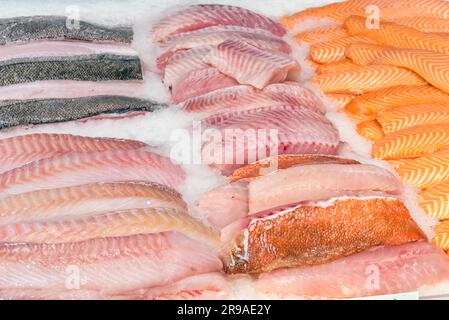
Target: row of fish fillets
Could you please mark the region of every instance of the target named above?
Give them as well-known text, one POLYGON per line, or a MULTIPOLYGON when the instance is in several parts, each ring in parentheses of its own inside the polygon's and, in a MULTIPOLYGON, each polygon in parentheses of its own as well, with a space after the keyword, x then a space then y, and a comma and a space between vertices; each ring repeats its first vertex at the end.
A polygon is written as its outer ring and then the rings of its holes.
POLYGON ((167 16, 154 25, 152 36, 160 51, 156 64, 164 83, 171 92, 172 103, 180 104, 182 110, 198 115, 203 131, 212 130, 224 139, 207 139, 202 145, 202 163, 209 164, 228 174, 240 166, 273 154, 323 154, 334 155, 338 153, 339 136, 337 131, 324 115, 325 111, 324 105, 312 92, 295 81, 299 78, 300 68, 298 63, 291 55, 292 49, 284 37, 286 31, 280 24, 258 14, 239 7, 223 5, 194 5, 167 16), (257 132, 272 130, 275 134, 264 137, 258 134, 252 137, 244 136, 245 141, 240 147, 231 145, 236 135, 226 136, 227 129, 246 133, 250 131, 257 132), (225 146, 231 146, 231 156, 227 158, 225 146), (235 155, 243 155, 241 160, 235 155))
MULTIPOLYGON (((449 2, 436 0, 417 1, 407 0, 394 2, 354 0, 311 9, 283 18, 283 24, 292 28, 299 22, 319 17, 332 20, 331 25, 296 34, 296 41, 310 45, 310 58, 316 66, 317 75, 311 80, 339 104, 346 114, 357 122, 357 129, 360 134, 373 142, 372 156, 392 162, 405 182, 422 190, 420 200, 421 209, 431 217, 443 220, 449 219, 449 88, 448 84, 449 48, 449 21, 449 2), (373 21, 372 16, 366 17, 365 11, 370 4, 380 9, 380 16, 373 21)), ((444 222, 436 230, 435 243, 443 248, 449 249, 448 224, 444 222)))

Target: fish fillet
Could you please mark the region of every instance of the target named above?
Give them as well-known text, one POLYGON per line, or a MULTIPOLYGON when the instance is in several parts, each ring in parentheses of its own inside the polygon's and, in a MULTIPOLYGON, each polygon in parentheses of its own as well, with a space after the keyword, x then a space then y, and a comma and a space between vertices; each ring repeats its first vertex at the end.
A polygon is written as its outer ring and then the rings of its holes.
POLYGON ((427 215, 431 217, 436 218, 443 220, 449 218, 449 179, 442 182, 432 186, 421 193, 419 197, 420 201, 420 207, 427 215))
POLYGON ((331 63, 321 64, 317 67, 316 72, 316 74, 325 74, 339 72, 347 71, 352 69, 353 68, 357 67, 357 65, 352 62, 352 61, 348 59, 345 59, 340 61, 331 63))
POLYGON ((345 52, 345 56, 351 60, 354 64, 359 65, 365 65, 369 64, 381 55, 384 50, 391 48, 391 47, 383 45, 372 44, 368 43, 352 43, 346 48, 345 52))
POLYGON ((373 156, 383 159, 390 160, 401 158, 415 158, 426 154, 433 153, 442 149, 449 147, 449 124, 437 124, 435 125, 426 125, 403 129, 399 131, 386 135, 374 143, 372 151, 373 156))
POLYGON ((162 19, 154 25, 152 32, 153 41, 162 41, 175 34, 182 33, 219 25, 228 26, 239 26, 257 29, 262 29, 278 36, 283 36, 286 32, 284 28, 276 22, 266 17, 246 9, 234 6, 215 4, 204 4, 200 5, 193 5, 172 14, 162 19))
POLYGON ((141 111, 152 112, 168 106, 161 105, 149 100, 120 96, 92 96, 92 97, 52 99, 9 100, 4 101, 0 101, 0 129, 10 128, 17 126, 33 125, 77 120, 100 115, 107 113, 122 113, 130 111, 141 111))
POLYGON ((357 132, 361 135, 369 140, 374 141, 380 139, 384 134, 384 133, 381 126, 377 120, 367 120, 369 121, 364 121, 357 124, 357 132))
POLYGON ((348 94, 340 94, 334 93, 336 94, 326 94, 326 97, 332 101, 337 107, 339 110, 345 108, 355 97, 354 95, 348 94))
POLYGON ((425 32, 438 33, 445 33, 449 32, 449 23, 447 19, 430 18, 428 17, 419 16, 417 17, 402 18, 394 20, 395 23, 406 26, 411 27, 419 31, 425 32))
POLYGON ((223 73, 235 79, 241 84, 251 85, 259 89, 262 89, 269 84, 273 83, 282 82, 287 79, 288 73, 294 71, 299 72, 299 65, 295 60, 284 54, 274 52, 260 49, 248 43, 242 41, 226 40, 213 49, 205 59, 210 64, 215 67, 223 73))
POLYGON ((67 218, 88 216, 100 213, 121 210, 144 208, 170 208, 187 212, 187 206, 179 194, 171 189, 158 184, 134 181, 129 183, 97 183, 65 188, 34 191, 4 198, 0 202, 0 225, 15 223, 41 222, 67 218))
POLYGON ((442 251, 425 242, 418 242, 395 246, 386 246, 363 252, 325 264, 306 268, 284 269, 261 275, 257 285, 258 291, 282 295, 293 295, 311 298, 326 298, 333 299, 354 298, 417 291, 426 286, 431 287, 447 281, 449 277, 449 261, 442 251))
POLYGON ((102 152, 74 153, 40 160, 4 173, 0 175, 0 198, 11 195, 45 189, 53 189, 99 182, 122 182, 139 181, 156 182, 178 190, 184 181, 184 171, 169 159, 152 152, 146 147, 141 149, 131 150, 110 150, 102 152))
POLYGON ((306 266, 328 263, 338 258, 357 253, 373 247, 384 245, 398 245, 426 239, 422 232, 411 218, 406 207, 398 200, 394 199, 373 198, 369 199, 359 199, 337 200, 329 204, 318 206, 300 206, 264 217, 250 217, 236 223, 241 226, 231 244, 230 252, 223 254, 222 259, 227 273, 257 273, 266 272, 285 267, 306 266))
POLYGON ((326 93, 345 93, 362 94, 371 91, 393 86, 404 85, 421 85, 426 84, 425 80, 418 75, 416 73, 406 69, 393 66, 383 65, 373 65, 369 66, 360 66, 347 71, 314 76, 312 80, 317 85, 326 93))
POLYGON ((294 36, 294 40, 299 43, 303 42, 309 44, 313 44, 321 42, 325 42, 337 39, 348 37, 348 34, 344 27, 340 26, 323 26, 325 27, 320 27, 307 31, 299 33, 294 36))
POLYGON ((136 149, 144 147, 144 143, 136 141, 104 138, 93 138, 63 134, 31 134, 29 135, 20 136, 4 139, 0 139, 0 173, 19 167, 34 161, 74 152, 86 152, 127 149, 136 149))
POLYGON ((261 176, 250 181, 248 189, 249 191, 249 210, 250 214, 254 214, 282 206, 300 203, 306 201, 311 201, 326 200, 335 197, 349 195, 360 192, 367 192, 371 191, 380 192, 392 195, 399 195, 402 191, 402 187, 400 181, 390 172, 382 168, 371 165, 361 164, 320 164, 301 165, 282 170, 277 171, 276 174, 261 176))

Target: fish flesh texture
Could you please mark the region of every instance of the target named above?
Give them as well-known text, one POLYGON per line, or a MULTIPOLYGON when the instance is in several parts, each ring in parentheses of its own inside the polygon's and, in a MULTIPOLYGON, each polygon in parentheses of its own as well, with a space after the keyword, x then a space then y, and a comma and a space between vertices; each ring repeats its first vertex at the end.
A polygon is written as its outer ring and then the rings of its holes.
POLYGON ((398 173, 404 181, 419 188, 426 189, 448 178, 449 178, 449 149, 444 149, 434 153, 426 154, 421 157, 414 159, 404 159, 401 164, 397 169, 398 173))
POLYGON ((94 138, 78 136, 66 134, 29 134, 31 135, 18 136, 5 139, 0 139, 0 173, 20 167, 28 163, 39 160, 73 152, 91 152, 96 151, 138 149, 144 147, 144 143, 136 141, 106 138, 94 138))
POLYGON ((366 120, 368 121, 364 121, 357 124, 357 132, 364 137, 372 141, 374 141, 380 139, 384 134, 384 133, 381 126, 377 120, 366 120))
POLYGON ((126 56, 106 54, 95 54, 93 55, 46 57, 20 58, 4 61, 0 61, 0 86, 11 85, 42 80, 66 80, 89 81, 126 80, 142 80, 142 69, 140 59, 136 56, 126 56))
POLYGON ((333 93, 335 94, 329 93, 325 95, 328 99, 336 105, 338 110, 345 108, 355 97, 354 95, 348 94, 341 94, 333 93))
POLYGON ((449 23, 447 19, 430 18, 428 17, 418 16, 416 17, 403 18, 393 21, 398 24, 406 26, 411 27, 419 31, 425 32, 436 33, 445 33, 449 32, 449 23))
POLYGON ((299 165, 283 170, 279 170, 274 174, 261 176, 251 180, 248 187, 249 193, 249 213, 253 214, 276 208, 282 206, 289 205, 306 201, 313 201, 326 200, 331 198, 365 192, 373 191, 391 195, 399 195, 402 191, 402 187, 400 181, 392 173, 385 169, 373 165, 361 164, 333 164, 320 163, 316 164, 299 165))
POLYGON ((194 98, 219 89, 234 86, 239 84, 235 79, 222 73, 218 69, 211 67, 195 70, 194 70, 189 73, 172 88, 172 95, 171 99, 173 103, 177 104, 187 100, 187 99, 194 98))
POLYGON ((291 53, 291 48, 289 44, 281 38, 275 36, 270 33, 260 29, 252 29, 243 27, 231 26, 217 26, 180 34, 169 38, 160 45, 163 52, 157 59, 157 66, 159 70, 163 70, 172 56, 177 52, 181 50, 185 50, 194 48, 215 46, 227 40, 244 41, 261 49, 282 52, 287 54, 291 53))
POLYGON ((436 124, 434 125, 424 125, 403 129, 385 136, 374 143, 372 151, 373 156, 381 159, 392 160, 400 158, 414 158, 441 150, 445 148, 449 147, 449 124, 436 124))
POLYGON ((374 120, 378 112, 405 105, 435 103, 449 103, 449 94, 434 87, 429 85, 423 85, 419 86, 411 85, 405 85, 403 86, 394 86, 370 92, 355 98, 349 103, 345 109, 350 113, 356 115, 365 115, 368 120, 374 120))
POLYGON ((270 293, 289 296, 293 295, 308 298, 322 298, 337 299, 363 297, 417 291, 426 286, 432 287, 449 280, 449 269, 448 258, 442 251, 435 248, 431 244, 424 242, 418 242, 395 246, 386 246, 373 249, 347 257, 342 258, 326 264, 304 268, 284 269, 261 275, 256 286, 260 292, 270 293))
POLYGON ((60 16, 30 16, 28 17, 20 17, 0 19, 0 45, 6 45, 14 43, 44 40, 69 40, 84 41, 107 42, 131 43, 133 39, 133 32, 131 27, 108 27, 83 21, 76 21, 77 25, 72 28, 67 27, 71 21, 68 17, 60 16))
POLYGON ((284 28, 276 22, 266 17, 246 9, 234 6, 215 4, 203 4, 199 5, 193 5, 178 11, 162 19, 154 25, 152 32, 153 41, 163 42, 167 38, 176 34, 188 32, 213 26, 240 26, 249 28, 265 30, 277 36, 283 36, 286 32, 284 28))
POLYGON ((414 126, 428 124, 449 123, 449 103, 439 103, 435 102, 430 104, 406 105, 383 111, 377 114, 377 121, 381 124, 382 128, 385 133, 391 133, 405 128, 409 128, 414 126))
POLYGON ((132 150, 111 150, 100 152, 73 153, 40 160, 9 171, 0 175, 0 198, 11 195, 45 189, 53 189, 99 182, 109 183, 138 181, 155 182, 179 190, 184 181, 185 174, 182 169, 168 158, 159 155, 151 151, 148 147, 132 150))
POLYGON ((267 84, 282 82, 287 79, 288 74, 294 71, 299 72, 299 65, 295 60, 284 54, 260 49, 248 43, 242 41, 226 40, 214 48, 205 59, 210 64, 215 67, 223 73, 235 79, 241 84, 251 85, 259 89, 263 89, 267 84))
POLYGON ((299 33, 294 36, 295 41, 299 43, 314 44, 316 43, 329 41, 338 39, 348 37, 348 34, 346 30, 343 26, 323 26, 310 30, 299 33))
POLYGON ((38 99, 61 98, 76 98, 92 96, 113 96, 138 97, 143 95, 145 90, 143 82, 137 80, 125 81, 120 80, 112 81, 85 81, 63 80, 49 80, 47 81, 37 81, 28 83, 6 86, 0 86, 0 104, 2 100, 25 100, 38 99))
POLYGON ((331 63, 321 64, 317 67, 316 72, 316 74, 325 74, 339 72, 347 71, 352 69, 353 68, 357 67, 357 65, 350 60, 348 59, 344 59, 344 60, 336 62, 331 63))
POLYGON ((16 100, 10 100, 0 101, 0 129, 11 128, 11 127, 61 122, 77 120, 109 113, 123 113, 131 111, 139 111, 152 112, 167 107, 152 101, 138 98, 119 96, 91 96, 93 97, 44 99, 16 100))
POLYGON ((169 285, 174 282, 193 275, 218 271, 221 267, 220 260, 209 248, 176 232, 168 232, 159 234, 137 235, 115 238, 102 238, 79 242, 56 244, 0 244, 0 251, 0 294, 2 298, 14 299, 18 296, 24 298, 40 298, 54 292, 56 297, 61 296, 60 293, 91 292, 96 296, 114 295, 126 291, 169 285), (79 283, 67 281, 68 271, 78 272, 84 280, 79 283))
POLYGON ((345 52, 345 56, 351 60, 354 64, 359 65, 365 65, 369 64, 381 55, 384 50, 391 48, 391 47, 383 45, 374 44, 366 43, 352 43, 346 48, 345 52))
POLYGON ((334 155, 338 152, 339 140, 339 133, 324 116, 301 106, 276 106, 259 108, 241 111, 218 113, 203 120, 205 127, 211 129, 214 134, 202 146, 202 158, 203 162, 229 173, 245 164, 250 163, 274 154, 321 154, 334 155))
POLYGON ((433 240, 433 241, 436 246, 445 250, 449 249, 449 224, 447 219, 439 224, 435 227, 435 232, 436 234, 433 240))
POLYGON ((361 252, 373 247, 385 245, 397 245, 427 239, 423 233, 411 218, 408 211, 401 201, 396 199, 375 198, 361 199, 354 198, 334 201, 329 204, 317 205, 301 205, 285 210, 276 211, 266 216, 251 216, 228 227, 237 231, 224 230, 224 234, 235 234, 230 251, 223 254, 222 259, 227 273, 257 273, 268 272, 279 268, 288 267, 308 266, 327 263, 341 257, 361 252))
POLYGON ((162 207, 187 212, 187 206, 179 194, 172 189, 155 183, 134 181, 127 183, 96 183, 58 189, 38 190, 4 198, 0 202, 0 225, 19 223, 54 221, 60 219, 84 217, 104 212, 133 209, 162 207))
POLYGON ((428 216, 442 220, 449 219, 449 180, 445 180, 425 190, 420 194, 419 199, 420 207, 428 216))
POLYGON ((218 232, 211 228, 207 227, 184 212, 168 208, 146 208, 142 209, 132 209, 120 211, 115 211, 102 213, 89 216, 71 217, 62 218, 54 221, 40 221, 0 225, 0 242, 17 243, 58 243, 75 242, 98 238, 129 236, 137 234, 151 234, 171 231, 181 233, 193 239, 207 243, 211 246, 215 246, 219 244, 219 239, 218 232))
POLYGON ((372 65, 368 66, 360 66, 347 71, 320 75, 315 76, 311 81, 316 84, 326 93, 343 93, 362 94, 371 91, 378 90, 383 88, 401 85, 422 85, 426 84, 426 81, 414 72, 406 69, 387 65, 372 65))

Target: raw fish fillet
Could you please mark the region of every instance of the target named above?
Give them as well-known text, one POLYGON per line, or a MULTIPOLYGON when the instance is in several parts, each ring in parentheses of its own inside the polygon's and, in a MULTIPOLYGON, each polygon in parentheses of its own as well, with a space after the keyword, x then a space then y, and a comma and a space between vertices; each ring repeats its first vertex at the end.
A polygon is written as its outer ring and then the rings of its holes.
POLYGON ((34 161, 74 152, 86 152, 127 149, 136 149, 144 147, 144 143, 136 141, 105 138, 93 138, 63 134, 31 134, 29 135, 20 136, 4 139, 0 139, 0 173, 19 167, 34 161))
POLYGON ((369 140, 374 141, 380 139, 384 134, 384 133, 381 126, 377 120, 369 120, 358 123, 356 128, 358 133, 369 140))
POLYGON ((420 207, 428 216, 440 219, 440 220, 449 219, 449 179, 442 182, 432 186, 421 193, 419 197, 420 201, 420 207))
POLYGON ((383 159, 389 160, 401 158, 414 158, 441 150, 449 147, 449 124, 437 124, 435 125, 424 125, 403 129, 390 134, 388 134, 374 143, 372 151, 373 156, 383 159))
POLYGON ((125 113, 131 111, 139 111, 152 112, 167 107, 167 105, 162 105, 152 101, 136 98, 120 96, 93 96, 89 97, 60 99, 41 99, 19 100, 10 100, 0 101, 0 129, 9 128, 19 126, 43 124, 61 122, 77 120, 110 113, 125 113))
POLYGON ((325 26, 321 27, 315 28, 311 30, 302 32, 295 35, 294 38, 296 42, 301 43, 303 42, 308 44, 312 44, 322 42, 329 41, 346 37, 348 37, 348 34, 344 27, 340 26, 325 26))
POLYGON ((344 59, 342 60, 337 62, 322 64, 319 65, 316 70, 316 74, 325 74, 339 72, 351 70, 353 68, 357 67, 357 65, 350 60, 348 59, 344 59))
POLYGON ((415 17, 403 18, 392 21, 400 25, 404 25, 415 29, 424 32, 441 33, 445 33, 449 32, 449 21, 446 19, 430 18, 428 17, 419 16, 415 17))
POLYGON ((174 13, 158 22, 153 28, 152 36, 154 41, 163 41, 168 37, 175 34, 192 31, 208 27, 221 25, 226 26, 239 26, 257 29, 263 29, 277 36, 283 36, 286 32, 284 28, 276 22, 264 16, 258 14, 246 9, 234 6, 215 4, 203 4, 201 5, 193 5, 174 13))
POLYGON ((373 249, 347 257, 325 264, 306 268, 284 269, 261 275, 256 287, 262 292, 283 295, 294 295, 309 298, 325 298, 338 299, 400 293, 416 291, 425 286, 431 287, 449 280, 449 260, 442 251, 425 242, 418 242, 395 246, 387 246, 373 249))
POLYGON ((103 238, 74 243, 52 244, 0 244, 0 251, 0 294, 2 298, 14 299, 18 297, 32 299, 37 299, 48 295, 52 292, 63 293, 67 294, 93 291, 97 296, 117 294, 124 291, 136 290, 145 287, 149 288, 169 285, 174 282, 193 275, 218 271, 221 267, 220 261, 210 249, 176 232, 165 233, 115 238, 103 238), (67 276, 80 274, 83 280, 77 291, 77 283, 67 276))
POLYGON ((346 48, 345 52, 345 56, 351 60, 354 64, 359 65, 365 65, 369 64, 380 56, 384 50, 391 48, 391 47, 383 45, 374 44, 366 43, 352 43, 346 48))
MULTIPOLYGON (((226 273, 261 273, 285 267, 306 266, 328 263, 338 258, 357 253, 373 247, 384 245, 398 245, 410 242, 427 239, 422 232, 411 218, 405 206, 397 199, 375 198, 337 200, 319 205, 299 206, 282 211, 272 212, 266 216, 257 216, 249 217, 226 228, 235 229, 234 240, 230 244, 230 251, 222 255, 226 273)), ((228 234, 228 230, 221 234, 228 234)))
POLYGON ((126 80, 142 80, 142 69, 140 59, 136 56, 129 56, 106 54, 94 54, 92 55, 46 57, 18 58, 5 61, 0 61, 0 86, 19 84, 43 80, 66 80, 89 81, 126 80))
POLYGON ((236 80, 222 73, 218 69, 211 67, 191 71, 172 88, 172 102, 176 104, 191 98, 194 98, 218 89, 234 86, 239 84, 236 80))
POLYGON ((108 212, 91 216, 71 217, 62 218, 54 221, 40 221, 25 223, 20 223, 4 225, 0 225, 0 242, 17 243, 58 243, 75 242, 98 238, 103 238, 129 236, 139 234, 151 234, 174 231, 184 234, 190 238, 208 243, 212 246, 219 244, 219 239, 218 232, 205 226, 184 212, 173 209, 163 208, 146 208, 144 209, 134 209, 108 212))
POLYGON ((435 103, 412 105, 405 105, 377 113, 377 120, 382 126, 384 133, 391 133, 402 129, 420 125, 428 124, 449 123, 449 103, 439 103, 435 102, 435 103))
POLYGON ((187 212, 187 206, 178 193, 171 189, 155 183, 141 182, 136 181, 127 183, 97 183, 65 188, 34 191, 4 198, 0 202, 0 225, 15 223, 46 221, 61 219, 84 217, 100 213, 121 210, 144 208, 170 208, 187 212))
POLYGON ((354 95, 348 94, 326 94, 326 97, 332 101, 337 107, 338 110, 345 108, 355 97, 354 95))
POLYGON ((299 72, 299 65, 295 60, 284 54, 260 49, 257 47, 243 41, 227 40, 215 47, 205 59, 210 64, 215 67, 223 73, 235 79, 241 84, 246 84, 251 85, 259 89, 262 89, 269 84, 273 83, 282 82, 287 79, 288 73, 294 71, 299 72))
POLYGON ((298 165, 287 169, 279 170, 274 174, 261 176, 254 179, 249 183, 249 210, 250 214, 254 214, 282 206, 309 201, 327 200, 328 199, 357 193, 374 191, 392 195, 399 195, 402 191, 402 187, 400 181, 390 172, 385 169, 376 166, 364 164, 333 164, 319 163, 315 164, 298 165))
POLYGON ((448 220, 445 220, 435 227, 435 232, 436 234, 433 240, 433 241, 436 246, 445 250, 449 249, 449 224, 448 220))
POLYGON ((434 153, 426 154, 421 157, 414 159, 404 159, 401 164, 397 169, 398 173, 404 181, 419 188, 426 189, 448 178, 449 178, 449 149, 444 149, 434 153))
POLYGON ((71 40, 86 41, 111 42, 116 42, 131 43, 133 39, 133 32, 131 27, 107 27, 83 21, 76 21, 80 25, 73 25, 74 28, 68 28, 67 25, 71 22, 67 17, 61 16, 33 16, 29 17, 20 17, 0 19, 0 45, 22 42, 27 42, 41 40, 71 40))
POLYGON ((393 86, 404 85, 422 85, 426 84, 425 80, 415 73, 409 70, 393 66, 383 65, 372 65, 370 66, 360 66, 347 71, 333 73, 320 75, 315 76, 312 80, 317 85, 326 93, 343 93, 362 94, 371 91, 393 86))
POLYGON ((0 175, 0 198, 11 195, 45 189, 53 189, 99 182, 105 183, 139 181, 156 182, 178 190, 184 181, 184 171, 169 159, 152 152, 147 147, 134 150, 110 150, 102 152, 75 153, 44 159, 4 173, 0 175))

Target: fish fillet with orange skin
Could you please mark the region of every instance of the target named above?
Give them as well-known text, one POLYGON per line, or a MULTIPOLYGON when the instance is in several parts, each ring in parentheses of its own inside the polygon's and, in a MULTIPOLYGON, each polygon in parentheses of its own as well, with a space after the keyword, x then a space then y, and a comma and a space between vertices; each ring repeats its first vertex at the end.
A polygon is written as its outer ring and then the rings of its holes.
POLYGON ((193 239, 207 243, 212 246, 219 245, 219 239, 218 232, 205 226, 200 222, 185 213, 174 209, 162 208, 148 208, 144 209, 134 209, 119 211, 114 211, 85 217, 65 218, 49 221, 9 224, 0 226, 0 242, 53 243, 76 242, 97 238, 129 236, 137 234, 152 234, 164 232, 175 231, 184 234, 193 239))
POLYGON ((365 192, 379 192, 392 195, 399 195, 402 191, 402 187, 400 181, 390 172, 382 168, 371 165, 363 164, 334 164, 318 164, 300 165, 276 171, 276 174, 261 176, 254 179, 249 183, 249 213, 253 214, 261 212, 281 206, 294 204, 306 201, 312 201, 325 200, 330 198, 365 192))
POLYGON ((262 89, 269 84, 273 83, 282 82, 287 79, 289 73, 295 71, 299 73, 300 68, 297 62, 287 55, 273 51, 264 50, 243 41, 227 40, 218 45, 205 57, 205 61, 219 70, 223 73, 235 79, 241 84, 251 85, 259 89, 262 89))
POLYGON ((218 271, 221 267, 220 260, 209 248, 176 232, 169 232, 160 234, 138 235, 127 237, 94 239, 89 241, 55 244, 0 244, 0 296, 5 299, 41 299, 46 297, 64 299, 64 296, 75 295, 79 299, 99 298, 120 293, 126 291, 169 285, 174 282, 193 275, 218 271), (67 271, 70 266, 76 266, 83 280, 80 284, 80 290, 67 288, 67 271))
POLYGON ((348 59, 344 59, 344 60, 337 62, 322 64, 319 65, 316 70, 316 74, 325 74, 337 72, 347 71, 352 69, 353 68, 357 67, 357 65, 352 62, 352 61, 348 59))
POLYGON ((447 148, 436 152, 427 154, 415 159, 404 159, 401 165, 397 169, 398 173, 404 181, 419 188, 424 189, 428 188, 448 178, 449 178, 449 148, 447 148))
POLYGON ((380 89, 400 85, 422 85, 426 84, 426 81, 414 72, 406 69, 393 66, 383 65, 372 65, 368 66, 360 66, 347 71, 318 75, 312 78, 312 82, 319 86, 321 90, 327 93, 344 93, 361 94, 380 89))
POLYGON ((449 179, 444 181, 430 187, 422 192, 419 197, 419 204, 421 208, 428 216, 442 220, 449 218, 449 179))
MULTIPOLYGON (((399 200, 380 198, 337 200, 319 205, 301 206, 259 217, 257 216, 249 217, 228 227, 236 230, 234 236, 234 241, 230 242, 230 251, 221 255, 226 273, 258 273, 271 271, 279 268, 316 265, 330 262, 341 257, 357 253, 373 247, 384 245, 398 245, 410 242, 427 239, 423 233, 411 218, 407 209, 399 200)), ((234 234, 225 230, 224 234, 234 234)))
POLYGON ((138 181, 155 182, 179 190, 184 181, 185 174, 183 170, 169 159, 152 152, 148 147, 134 150, 111 150, 102 152, 74 153, 36 161, 22 167, 11 170, 0 175, 0 198, 11 195, 44 189, 53 189, 99 182, 123 182, 138 181))
POLYGON ((372 153, 374 157, 387 160, 392 160, 400 158, 415 158, 426 154, 430 154, 449 147, 449 124, 436 124, 434 125, 424 125, 403 129, 386 135, 374 143, 372 153))
POLYGON ((86 216, 104 212, 129 209, 162 207, 176 209, 182 211, 187 211, 187 205, 178 193, 171 189, 155 183, 137 182, 126 183, 98 183, 57 189, 39 190, 8 197, 0 200, 0 225, 12 223, 54 220, 62 218, 86 216))
POLYGON ((417 291, 424 287, 432 287, 449 280, 449 260, 445 254, 427 242, 417 242, 396 246, 386 246, 373 249, 347 257, 342 258, 326 264, 305 268, 284 269, 261 275, 256 286, 260 292, 276 294, 282 296, 300 296, 306 298, 323 298, 334 299, 355 298, 417 291), (367 286, 367 273, 372 274, 369 270, 378 270, 381 278, 377 285, 367 286))
POLYGON ((384 133, 381 126, 377 120, 368 120, 357 124, 357 132, 361 135, 369 140, 374 141, 380 139, 384 134, 384 133))
POLYGON ((348 37, 348 34, 346 30, 343 26, 337 25, 339 26, 326 26, 320 27, 307 31, 299 33, 294 36, 294 40, 299 43, 303 42, 309 44, 313 44, 315 43, 329 41, 342 38, 344 37, 348 37))
POLYGON ((406 105, 379 112, 377 115, 377 121, 381 124, 383 131, 387 134, 403 129, 419 125, 445 123, 449 123, 449 103, 435 103, 429 104, 406 105))
POLYGON ((0 173, 16 168, 20 167, 26 164, 34 161, 74 152, 89 152, 96 151, 138 149, 144 147, 144 143, 136 141, 105 138, 94 138, 63 134, 31 134, 29 135, 20 136, 4 139, 0 139, 0 173))

